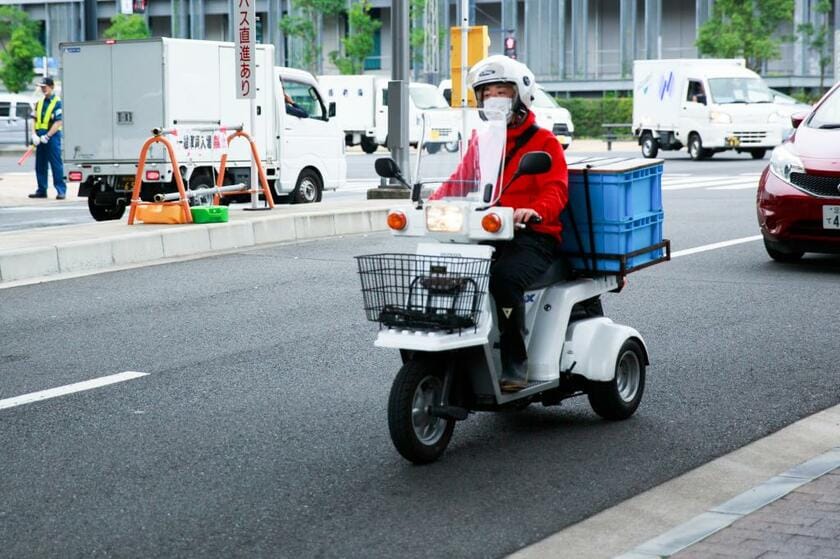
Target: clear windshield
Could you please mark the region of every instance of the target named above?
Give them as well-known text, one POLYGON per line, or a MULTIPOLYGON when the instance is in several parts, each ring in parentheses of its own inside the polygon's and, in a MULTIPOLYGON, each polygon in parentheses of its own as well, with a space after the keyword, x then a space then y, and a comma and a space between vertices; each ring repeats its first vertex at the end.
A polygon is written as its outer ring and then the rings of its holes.
POLYGON ((773 102, 773 94, 767 86, 764 81, 759 78, 711 78, 709 82, 712 98, 717 104, 738 103, 769 103, 773 102))
POLYGON ((538 108, 558 108, 559 106, 552 96, 550 95, 541 88, 537 88, 532 106, 538 108))
POLYGON ((473 109, 451 109, 450 114, 453 133, 449 142, 441 143, 434 129, 424 126, 422 149, 418 156, 417 179, 425 185, 424 192, 430 192, 429 199, 466 199, 489 203, 495 202, 500 193, 499 179, 505 153, 507 130, 506 118, 502 113, 473 109), (466 142, 457 141, 461 137, 466 138, 466 142))
POLYGON ((421 110, 437 108, 446 108, 449 106, 437 87, 429 85, 416 85, 412 84, 409 89, 409 94, 414 105, 421 110))
POLYGON ((835 92, 822 102, 814 112, 809 121, 808 126, 813 128, 840 129, 840 96, 835 92))

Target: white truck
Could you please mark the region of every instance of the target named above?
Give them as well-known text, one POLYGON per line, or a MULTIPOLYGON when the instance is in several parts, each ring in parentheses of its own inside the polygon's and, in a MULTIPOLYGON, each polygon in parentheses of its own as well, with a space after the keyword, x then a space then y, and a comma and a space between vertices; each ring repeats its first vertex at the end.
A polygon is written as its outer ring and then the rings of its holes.
MULTIPOLYGON (((560 106, 554 98, 538 84, 531 110, 535 114, 537 126, 551 130, 565 150, 570 146, 574 133, 574 126, 570 112, 566 109, 560 106)), ((439 85, 439 90, 447 101, 451 104, 451 79, 444 79, 439 85)))
MULTIPOLYGON (((62 43, 64 126, 63 156, 68 180, 80 182, 79 196, 87 197, 90 214, 97 220, 120 219, 130 199, 141 149, 154 128, 177 130, 171 137, 179 168, 174 168, 162 144, 154 144, 149 152, 140 198, 151 201, 156 194, 175 191, 173 175, 179 172, 190 190, 214 184, 229 131, 212 129, 242 125, 254 139, 274 198, 279 201, 318 202, 324 189, 336 189, 345 182, 346 174, 343 135, 329 115, 334 108, 325 103, 313 75, 297 70, 273 67, 274 50, 272 45, 256 45, 257 118, 254 130, 250 130, 250 101, 236 98, 234 43, 158 38, 141 40, 62 43), (307 119, 287 114, 285 109, 284 92, 309 112, 307 119)), ((229 145, 224 184, 250 183, 251 148, 244 139, 236 139, 229 145)))
MULTIPOLYGON (((359 145, 366 154, 374 153, 380 145, 386 145, 388 129, 388 100, 387 96, 388 80, 380 76, 370 75, 321 75, 318 79, 328 101, 336 103, 336 117, 344 133, 347 146, 359 145)), ((435 86, 412 81, 409 85, 409 143, 416 147, 424 137, 424 147, 431 153, 435 153, 445 146, 457 146, 459 124, 435 86)))
POLYGON ((766 151, 781 144, 785 120, 773 102, 774 98, 764 81, 754 72, 746 68, 744 59, 678 59, 674 60, 638 60, 634 62, 633 130, 644 157, 655 158, 660 150, 678 150, 685 146, 691 158, 697 160, 709 158, 715 153, 730 150, 750 153, 754 159, 764 158, 766 151))

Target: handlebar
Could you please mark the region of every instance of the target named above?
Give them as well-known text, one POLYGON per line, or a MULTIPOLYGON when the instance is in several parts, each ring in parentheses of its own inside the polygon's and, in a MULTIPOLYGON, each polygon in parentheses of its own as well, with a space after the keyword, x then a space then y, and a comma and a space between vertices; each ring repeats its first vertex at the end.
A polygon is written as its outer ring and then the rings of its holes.
POLYGON ((526 229, 528 225, 541 223, 544 220, 539 216, 532 216, 524 223, 515 223, 515 229, 526 229))

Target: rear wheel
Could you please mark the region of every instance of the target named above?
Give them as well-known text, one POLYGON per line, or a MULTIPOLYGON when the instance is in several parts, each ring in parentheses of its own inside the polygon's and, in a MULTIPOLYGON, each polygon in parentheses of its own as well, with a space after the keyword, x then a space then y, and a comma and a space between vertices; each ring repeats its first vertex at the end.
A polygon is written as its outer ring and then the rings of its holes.
POLYGON ((122 217, 125 211, 125 205, 117 203, 115 199, 113 204, 105 205, 98 205, 97 206, 94 193, 88 196, 88 204, 89 212, 96 221, 118 220, 122 217))
POLYGON ((654 158, 658 155, 659 147, 658 142, 649 131, 643 134, 641 141, 641 149, 643 157, 648 158, 654 158))
POLYGON ((797 251, 789 248, 780 243, 769 241, 764 238, 764 244, 767 254, 774 260, 780 262, 795 262, 799 260, 803 257, 804 253, 803 251, 797 251))
POLYGON ((645 356, 639 342, 633 339, 628 339, 622 346, 618 354, 615 367, 615 376, 611 381, 603 382, 590 382, 588 390, 588 398, 591 406, 596 413, 604 419, 613 420, 621 420, 626 419, 633 415, 640 403, 644 392, 645 380, 645 356))
POLYGON ((360 143, 362 150, 367 154, 371 154, 377 151, 378 146, 374 140, 366 136, 362 136, 360 143))
POLYGON ((750 152, 752 159, 759 160, 764 158, 766 154, 767 149, 754 149, 750 151, 750 152))
POLYGON ((416 464, 432 463, 440 457, 448 445, 453 433, 455 424, 455 420, 431 416, 430 411, 431 406, 443 404, 443 374, 429 362, 410 360, 403 365, 395 379, 390 392, 388 408, 388 422, 391 439, 398 452, 406 459, 416 464))
POLYGON ((299 177, 294 190, 291 195, 291 199, 292 203, 311 203, 320 202, 322 198, 323 185, 319 176, 312 169, 304 169, 301 173, 299 177))
MULTIPOLYGON (((194 175, 190 179, 187 188, 190 190, 196 190, 210 188, 215 185, 210 174, 201 172, 194 175)), ((207 206, 212 205, 214 196, 214 194, 211 193, 194 196, 190 198, 190 206, 207 206)))

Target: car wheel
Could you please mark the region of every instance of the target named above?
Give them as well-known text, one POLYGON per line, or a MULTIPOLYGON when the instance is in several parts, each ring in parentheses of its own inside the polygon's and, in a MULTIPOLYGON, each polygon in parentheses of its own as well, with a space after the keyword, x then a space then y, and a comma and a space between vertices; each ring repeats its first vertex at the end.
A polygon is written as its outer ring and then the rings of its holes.
POLYGON ((438 153, 441 149, 441 144, 439 143, 426 143, 425 146, 426 151, 430 154, 434 154, 438 153))
POLYGON ((659 148, 658 141, 653 137, 651 133, 647 132, 643 134, 641 142, 641 148, 642 154, 644 158, 655 158, 658 154, 659 148))
POLYGON ((756 160, 760 160, 764 158, 766 154, 767 149, 754 149, 750 151, 750 152, 752 159, 756 160))
POLYGON ((764 245, 767 253, 774 261, 787 263, 799 261, 803 257, 804 253, 803 251, 797 251, 789 248, 780 243, 771 241, 764 239, 764 245))
POLYGON ((695 161, 699 161, 707 158, 710 156, 710 152, 702 147, 702 141, 699 134, 693 133, 689 139, 687 148, 690 158, 695 161))
POLYGON ((299 177, 294 190, 291 195, 291 199, 292 203, 311 203, 320 202, 322 198, 322 193, 323 187, 320 177, 312 169, 304 169, 301 173, 299 177))
POLYGON ((376 142, 366 136, 362 136, 360 144, 363 151, 367 154, 371 154, 377 151, 378 147, 379 147, 376 142))

